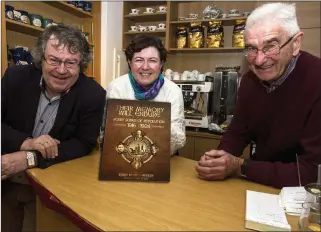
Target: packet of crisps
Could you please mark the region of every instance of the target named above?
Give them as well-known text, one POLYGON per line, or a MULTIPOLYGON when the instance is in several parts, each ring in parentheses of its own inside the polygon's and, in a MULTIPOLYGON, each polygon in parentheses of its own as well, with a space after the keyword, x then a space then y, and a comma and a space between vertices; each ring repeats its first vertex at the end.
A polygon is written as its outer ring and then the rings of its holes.
POLYGON ((224 47, 224 35, 223 28, 221 24, 221 21, 216 20, 214 21, 209 21, 209 25, 207 35, 207 47, 210 48, 215 48, 224 47))
POLYGON ((233 30, 233 34, 232 41, 233 47, 237 47, 244 48, 245 43, 244 42, 244 36, 245 24, 245 20, 243 19, 241 20, 236 20, 236 23, 233 30))
POLYGON ((191 23, 189 33, 189 41, 188 39, 189 44, 188 48, 199 48, 203 47, 203 28, 201 22, 193 22, 195 23, 191 23))
POLYGON ((187 39, 188 35, 187 31, 187 27, 182 26, 178 26, 180 27, 177 27, 176 38, 176 44, 177 48, 182 49, 182 48, 186 48, 187 46, 187 39))

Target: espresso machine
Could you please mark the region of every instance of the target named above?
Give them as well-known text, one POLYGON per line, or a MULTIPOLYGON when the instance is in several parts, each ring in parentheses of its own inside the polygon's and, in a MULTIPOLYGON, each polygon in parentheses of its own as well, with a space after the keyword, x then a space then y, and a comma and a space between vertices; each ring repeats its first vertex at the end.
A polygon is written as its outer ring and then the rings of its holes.
POLYGON ((240 67, 239 66, 235 67, 217 67, 214 72, 213 89, 213 99, 212 103, 213 111, 213 123, 219 125, 223 124, 227 119, 231 119, 234 113, 235 105, 237 97, 237 91, 239 84, 240 75, 239 74, 240 67))
POLYGON ((205 78, 205 81, 179 81, 179 83, 175 83, 181 88, 183 95, 184 103, 185 127, 203 128, 207 128, 212 121, 213 114, 211 101, 213 92, 213 83, 212 79, 205 78))

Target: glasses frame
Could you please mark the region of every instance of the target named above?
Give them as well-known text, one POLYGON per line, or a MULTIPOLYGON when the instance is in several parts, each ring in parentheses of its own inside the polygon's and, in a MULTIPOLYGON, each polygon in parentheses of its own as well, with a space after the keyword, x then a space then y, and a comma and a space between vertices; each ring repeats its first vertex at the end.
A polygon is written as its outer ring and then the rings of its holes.
MULTIPOLYGON (((247 49, 244 50, 245 54, 246 57, 250 57, 253 58, 257 57, 258 52, 261 51, 262 51, 265 56, 266 54, 266 48, 259 49, 255 48, 256 52, 254 56, 249 55, 251 56, 249 56, 247 52, 247 49)), ((282 48, 283 48, 292 41, 292 40, 295 36, 295 35, 291 37, 282 45, 277 45, 279 48, 279 52, 273 55, 277 55, 280 54, 282 48)))
POLYGON ((63 63, 65 68, 70 69, 77 69, 75 68, 79 67, 80 63, 80 61, 77 61, 76 66, 74 67, 68 67, 67 62, 70 62, 68 61, 64 61, 57 59, 57 60, 59 63, 57 65, 49 63, 48 60, 49 59, 45 57, 45 56, 44 54, 43 58, 45 62, 49 65, 54 67, 58 67, 63 63))

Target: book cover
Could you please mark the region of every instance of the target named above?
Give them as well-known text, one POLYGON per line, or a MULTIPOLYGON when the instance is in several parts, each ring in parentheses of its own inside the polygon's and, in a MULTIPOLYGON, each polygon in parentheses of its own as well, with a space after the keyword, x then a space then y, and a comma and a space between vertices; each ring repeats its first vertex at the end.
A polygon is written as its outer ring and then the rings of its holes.
POLYGON ((171 103, 136 100, 109 99, 107 102, 107 115, 102 143, 99 177, 100 180, 125 180, 148 181, 155 181, 168 182, 170 179, 170 137, 171 115, 171 103))

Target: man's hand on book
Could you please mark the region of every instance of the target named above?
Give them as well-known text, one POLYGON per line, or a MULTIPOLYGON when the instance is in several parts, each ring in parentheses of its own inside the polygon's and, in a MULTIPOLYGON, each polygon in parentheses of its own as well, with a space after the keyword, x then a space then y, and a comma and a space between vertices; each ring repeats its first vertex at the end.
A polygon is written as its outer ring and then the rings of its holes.
POLYGON ((241 176, 240 168, 244 160, 242 158, 236 157, 228 153, 223 150, 212 150, 205 153, 197 164, 195 168, 198 173, 199 178, 207 180, 222 180, 229 176, 241 176))

